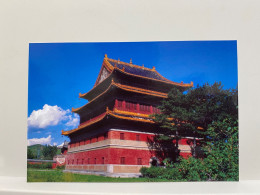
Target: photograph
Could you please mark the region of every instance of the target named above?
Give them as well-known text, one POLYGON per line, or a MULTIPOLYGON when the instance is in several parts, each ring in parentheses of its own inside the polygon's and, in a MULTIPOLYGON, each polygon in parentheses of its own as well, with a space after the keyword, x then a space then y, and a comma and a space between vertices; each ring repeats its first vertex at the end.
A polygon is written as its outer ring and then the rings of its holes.
POLYGON ((237 40, 210 40, 208 41, 165 41, 143 42, 93 42, 29 43, 29 60, 27 131, 27 182, 179 182, 216 181, 239 181, 239 142, 238 119, 238 101, 237 40))

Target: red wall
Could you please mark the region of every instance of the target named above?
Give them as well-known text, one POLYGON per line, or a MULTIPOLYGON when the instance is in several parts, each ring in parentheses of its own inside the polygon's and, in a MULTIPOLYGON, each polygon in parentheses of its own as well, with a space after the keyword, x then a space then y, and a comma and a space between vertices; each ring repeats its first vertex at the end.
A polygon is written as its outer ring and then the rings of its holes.
POLYGON ((76 153, 68 153, 66 157, 66 164, 72 164, 72 160, 74 159, 74 164, 77 164, 77 159, 78 161, 79 159, 78 164, 82 164, 82 159, 84 159, 83 165, 84 164, 88 164, 88 157, 89 159, 90 157, 90 162, 89 164, 94 164, 94 160, 96 157, 96 164, 101 164, 102 158, 103 156, 104 158, 104 164, 108 164, 109 150, 108 148, 106 149, 100 149, 88 151, 76 153))
POLYGON ((94 160, 96 157, 96 164, 102 164, 102 157, 104 157, 104 164, 120 164, 120 161, 121 157, 125 157, 125 164, 132 165, 137 165, 137 158, 142 158, 142 164, 147 165, 149 165, 149 161, 151 157, 151 153, 147 150, 124 149, 117 148, 109 148, 105 149, 100 149, 89 151, 81 152, 77 153, 67 154, 66 159, 66 164, 72 164, 72 160, 74 159, 74 164, 82 164, 82 158, 83 160, 83 164, 88 164, 88 157, 89 159, 90 157, 90 162, 89 164, 95 164, 94 160))
MULTIPOLYGON (((74 164, 82 164, 82 158, 83 160, 83 164, 88 164, 88 158, 90 158, 90 164, 95 164, 94 160, 96 157, 96 164, 102 164, 102 157, 104 157, 104 164, 120 164, 120 158, 125 156, 125 164, 132 165, 137 165, 137 158, 142 158, 142 165, 149 165, 150 158, 153 156, 149 150, 128 149, 116 148, 107 148, 105 149, 99 149, 88 151, 76 153, 68 153, 66 157, 66 164, 72 164, 72 160, 74 159, 74 164)), ((136 141, 136 135, 140 135, 140 141, 147 141, 147 138, 152 139, 154 135, 152 134, 137 133, 131 132, 126 132, 113 130, 108 132, 108 139, 120 139, 120 133, 124 133, 124 140, 132 140, 136 141)), ((102 135, 86 140, 80 142, 80 146, 81 145, 89 144, 91 139, 91 143, 104 140, 104 133, 102 135)), ((190 145, 186 142, 190 139, 184 138, 179 141, 179 144, 184 145, 190 145)), ((181 153, 179 154, 185 158, 188 158, 192 153, 181 153)), ((79 146, 79 142, 72 145, 79 146)), ((191 145, 194 142, 190 141, 191 145)))
MULTIPOLYGON (((139 135, 139 141, 148 141, 148 139, 153 140, 154 135, 152 134, 139 133, 131 132, 119 131, 113 130, 108 132, 108 139, 120 139, 120 133, 124 133, 124 140, 130 140, 137 141, 137 135, 139 135)), ((105 139, 104 137, 104 133, 102 133, 102 134, 76 143, 69 144, 69 148, 78 147, 76 146, 85 145, 101 141, 105 139)), ((192 145, 193 143, 193 139, 190 139, 184 138, 180 140, 179 139, 179 144, 184 145, 192 145)), ((172 141, 175 142, 175 141, 176 140, 172 141)), ((197 141, 198 143, 198 140, 197 141)))

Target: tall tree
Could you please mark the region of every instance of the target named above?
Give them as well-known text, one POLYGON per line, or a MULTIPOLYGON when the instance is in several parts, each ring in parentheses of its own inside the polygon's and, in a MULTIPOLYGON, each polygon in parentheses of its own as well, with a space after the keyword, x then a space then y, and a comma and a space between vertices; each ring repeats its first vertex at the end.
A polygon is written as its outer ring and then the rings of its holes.
MULTIPOLYGON (((209 125, 210 125, 215 121, 222 121, 228 117, 234 121, 238 119, 237 98, 237 90, 223 89, 222 84, 217 82, 212 85, 206 84, 187 91, 188 92, 183 92, 175 88, 170 91, 166 100, 164 100, 159 108, 161 110, 161 114, 154 114, 154 121, 160 126, 158 134, 156 137, 157 143, 163 143, 171 141, 169 140, 174 140, 175 144, 175 155, 171 156, 178 156, 178 142, 181 137, 191 133, 195 137, 202 137, 205 144, 211 138, 208 132, 209 125)), ((196 143, 194 138, 194 150, 193 154, 195 155, 196 143)), ((162 144, 158 144, 162 147, 162 144)))
POLYGON ((27 148, 27 159, 33 159, 37 157, 35 156, 30 148, 27 148))
POLYGON ((52 160, 55 155, 57 154, 57 150, 58 150, 57 146, 45 145, 42 152, 44 157, 44 159, 48 160, 52 160))

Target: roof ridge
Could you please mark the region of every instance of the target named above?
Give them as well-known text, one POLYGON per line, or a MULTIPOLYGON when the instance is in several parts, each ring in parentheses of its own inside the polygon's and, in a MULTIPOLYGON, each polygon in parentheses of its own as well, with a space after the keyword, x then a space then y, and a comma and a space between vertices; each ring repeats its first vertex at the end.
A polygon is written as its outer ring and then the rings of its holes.
POLYGON ((131 63, 132 62, 132 58, 130 61, 130 63, 129 63, 121 61, 120 60, 120 59, 117 60, 106 57, 105 58, 106 60, 111 61, 117 63, 119 62, 120 64, 127 65, 131 67, 135 67, 143 70, 155 71, 155 67, 151 68, 149 68, 142 66, 134 64, 131 63))

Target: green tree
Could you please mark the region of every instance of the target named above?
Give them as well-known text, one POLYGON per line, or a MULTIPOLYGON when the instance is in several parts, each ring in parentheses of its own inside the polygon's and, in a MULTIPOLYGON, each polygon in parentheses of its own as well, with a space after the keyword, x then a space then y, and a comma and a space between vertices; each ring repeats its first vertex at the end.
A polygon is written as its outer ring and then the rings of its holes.
MULTIPOLYGON (((175 169, 175 171, 167 171, 165 178, 169 178, 184 181, 216 180, 220 181, 233 180, 238 180, 238 100, 238 94, 237 89, 230 89, 224 90, 220 82, 212 85, 207 84, 188 90, 185 94, 177 89, 173 89, 169 94, 167 99, 163 101, 160 107, 161 114, 156 114, 154 120, 159 126, 160 131, 156 136, 153 145, 159 151, 164 151, 164 147, 169 147, 170 145, 164 145, 165 142, 169 143, 175 140, 175 156, 177 156, 176 147, 178 152, 178 141, 182 136, 189 135, 197 136, 203 138, 202 145, 202 149, 204 153, 203 158, 193 158, 200 156, 196 155, 188 159, 178 158, 178 163, 171 163, 175 160, 169 157, 165 164, 167 167, 175 169), (175 175, 166 175, 171 172, 175 175)), ((194 152, 197 147, 194 141, 194 152)), ((144 171, 149 175, 149 169, 144 171)))
POLYGON ((233 180, 237 181, 239 176, 239 162, 238 164, 239 157, 239 153, 238 130, 238 121, 235 121, 231 118, 227 118, 222 121, 216 121, 212 123, 209 127, 207 132, 211 139, 208 139, 206 146, 205 144, 205 149, 207 157, 204 160, 206 166, 209 179, 213 180, 224 181, 229 180, 233 180))
POLYGON ((55 155, 57 154, 57 150, 58 150, 57 146, 45 145, 43 148, 42 155, 43 153, 44 159, 48 160, 52 160, 55 155))
POLYGON ((27 159, 33 159, 37 157, 35 156, 30 148, 27 148, 27 159))
MULTIPOLYGON (((186 92, 181 91, 175 87, 170 91, 166 100, 162 101, 162 105, 158 107, 161 111, 161 114, 154 114, 154 120, 159 126, 158 130, 159 130, 158 134, 155 139, 155 142, 161 146, 156 148, 164 147, 162 143, 174 141, 175 143, 175 155, 171 155, 178 157, 178 142, 181 137, 187 135, 192 135, 195 137, 202 137, 205 142, 206 143, 210 137, 207 131, 212 122, 217 121, 222 121, 228 117, 236 120, 238 115, 237 106, 237 90, 230 89, 224 90, 222 84, 217 82, 212 85, 207 83, 202 86, 198 86, 197 88, 191 89, 186 92)), ((193 153, 195 157, 196 143, 194 138, 193 149, 193 153)), ((152 146, 156 147, 156 143, 152 146)))

